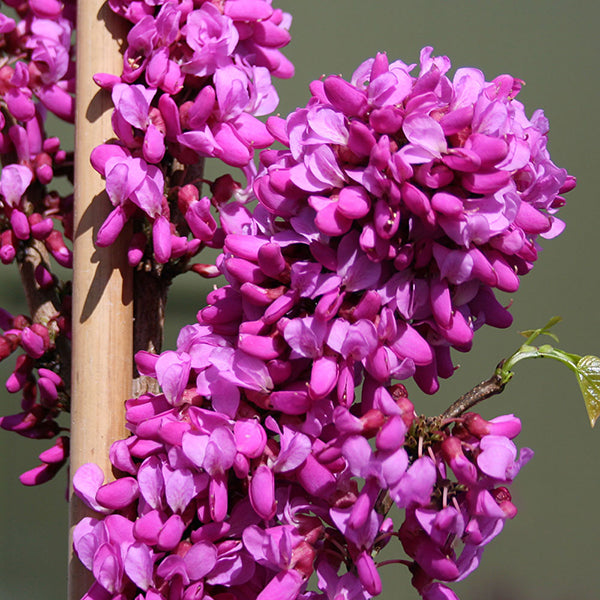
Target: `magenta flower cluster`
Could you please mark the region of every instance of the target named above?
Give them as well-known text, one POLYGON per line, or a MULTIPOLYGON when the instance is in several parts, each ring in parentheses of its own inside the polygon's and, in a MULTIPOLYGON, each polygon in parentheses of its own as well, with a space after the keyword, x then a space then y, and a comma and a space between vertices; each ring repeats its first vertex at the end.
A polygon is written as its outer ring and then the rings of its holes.
MULTIPOLYGON (((169 283, 172 276, 188 269, 207 277, 223 274, 229 283, 210 292, 194 323, 181 329, 176 349, 156 355, 142 350, 136 357, 139 374, 157 379, 163 392, 128 399, 125 413, 131 436, 113 443, 110 459, 119 477, 107 483, 98 465, 86 464, 73 477, 74 490, 99 516, 82 519, 74 531, 74 550, 95 579, 84 600, 366 600, 381 593, 380 568, 391 562, 409 568, 416 591, 427 600, 457 600, 447 583, 463 579, 477 568, 484 548, 517 512, 507 488, 533 453, 512 443, 522 425, 512 414, 488 421, 471 412, 452 419, 418 416, 401 381, 412 377, 427 394, 438 391, 438 378, 453 374, 452 350, 469 351, 475 331, 484 324, 506 328, 512 316, 495 297, 495 290, 513 293, 538 256, 538 238, 553 238, 564 228, 556 214, 576 180, 551 162, 546 146, 548 124, 541 110, 529 118, 516 98, 522 82, 506 74, 488 82, 479 70, 464 67, 449 77, 450 61, 423 48, 418 67, 379 55, 361 64, 349 81, 333 75, 311 83, 311 100, 286 118, 257 119, 273 112, 279 101, 270 77, 292 77, 293 67, 279 50, 288 43, 291 17, 264 0, 108 0, 111 9, 130 23, 121 76, 97 73, 96 83, 112 93, 114 140, 94 149, 90 162, 103 177, 113 210, 99 230, 97 245, 110 246, 131 220, 128 263, 169 283), (210 183, 202 178, 203 159, 216 158, 246 175, 245 188, 226 175, 210 183), (204 245, 224 249, 215 265, 188 264, 204 245), (285 148, 262 150, 258 173, 253 154, 277 141, 285 148), (382 561, 378 553, 395 547, 397 558, 382 561), (201 196, 201 184, 208 182, 212 197, 201 196), (393 505, 401 512, 395 521, 388 513, 393 505)), ((22 394, 21 413, 0 418, 1 427, 31 438, 58 438, 40 457, 41 464, 20 477, 27 486, 48 481, 67 460, 69 440, 55 419, 68 408, 69 287, 52 274, 48 256, 64 267, 71 267, 72 199, 47 189, 56 176, 72 176, 70 155, 43 131, 46 112, 73 121, 73 1, 7 1, 21 21, 0 15, 0 147, 0 261, 34 269, 29 287, 37 311, 29 317, 0 312, 0 360, 23 348, 6 388, 22 394)))
MULTIPOLYGON (((269 131, 290 150, 265 150, 261 155, 262 169, 253 185, 259 203, 252 212, 240 201, 217 203, 225 241, 217 265, 230 283, 211 292, 195 323, 181 330, 176 351, 137 354, 139 372, 157 379, 164 393, 128 400, 127 417, 132 436, 113 445, 110 461, 124 476, 105 485, 102 471, 88 464, 76 474, 76 490, 105 519, 86 519, 76 528, 75 550, 96 579, 88 598, 245 598, 250 599, 369 598, 381 592, 377 553, 395 537, 406 553, 391 562, 407 565, 419 594, 429 600, 457 598, 445 583, 462 579, 477 568, 484 547, 517 512, 507 488, 532 452, 518 453, 512 440, 520 430, 520 421, 511 415, 488 421, 470 413, 450 422, 417 417, 402 385, 393 381, 413 377, 428 393, 436 390, 438 376, 453 372, 448 349, 469 350, 474 330, 484 323, 507 327, 511 317, 495 298, 493 288, 514 292, 537 256, 537 235, 555 236, 562 226, 554 214, 574 180, 551 162, 545 147, 546 126, 540 112, 530 122, 514 97, 520 83, 507 76, 487 84, 479 71, 463 69, 450 81, 445 75, 450 66, 447 58, 433 58, 429 47, 422 52, 419 76, 410 76, 412 68, 381 55, 360 66, 350 83, 334 76, 312 84, 313 97, 306 108, 268 122, 269 131), (403 511, 403 523, 395 523, 387 514, 392 503, 403 511), (318 591, 309 589, 309 580, 316 572, 318 591)), ((180 187, 179 197, 195 196, 193 185, 180 187)))
MULTIPOLYGON (((399 538, 408 557, 395 561, 410 567, 414 585, 425 599, 457 599, 444 582, 461 580, 477 567, 484 547, 516 513, 506 486, 532 454, 524 449, 519 459, 512 439, 520 430, 520 421, 511 415, 487 421, 470 412, 450 429, 437 421, 417 418, 402 386, 365 391, 361 402, 349 408, 325 399, 308 414, 294 417, 258 408, 242 397, 234 417, 215 409, 193 383, 177 391, 167 386, 163 395, 146 395, 127 401, 127 422, 133 435, 112 445, 111 462, 125 476, 104 485, 104 474, 94 463, 81 467, 74 477, 74 487, 81 498, 104 518, 84 518, 74 532, 74 547, 82 563, 94 573, 95 582, 85 598, 90 600, 232 598, 268 600, 369 598, 382 592, 376 554, 394 538, 399 538), (383 501, 387 497, 406 513, 400 526, 387 516, 383 501), (316 572, 320 592, 307 590, 310 577, 316 572)), ((224 351, 228 349, 215 333, 203 341, 197 340, 189 356, 187 374, 209 360, 204 343, 224 351)), ((153 368, 157 376, 177 367, 170 352, 157 358, 153 368)), ((239 377, 229 374, 242 395, 252 373, 242 359, 239 377)))
MULTIPOLYGON (((521 104, 515 99, 522 82, 506 74, 487 83, 479 70, 461 67, 450 80, 448 58, 431 56, 431 47, 421 51, 419 72, 399 60, 389 64, 384 53, 361 64, 348 82, 336 75, 311 83, 312 97, 306 107, 295 111, 286 120, 272 116, 268 122, 270 132, 289 149, 262 153, 263 169, 253 188, 274 224, 267 235, 310 263, 317 274, 330 282, 327 288, 314 288, 307 296, 328 311, 329 332, 337 331, 345 304, 355 307, 362 300, 372 322, 396 321, 397 332, 379 332, 379 341, 364 355, 370 375, 414 376, 420 387, 430 394, 438 390, 438 376, 447 377, 454 372, 449 350, 469 351, 474 331, 485 323, 501 328, 511 324, 511 316, 494 297, 494 289, 512 293, 519 288, 519 278, 530 270, 538 256, 538 236, 552 238, 564 228, 556 213, 565 201, 560 195, 575 186, 574 179, 551 162, 546 146, 547 122, 541 110, 528 119, 521 104), (405 345, 403 336, 410 334, 411 342, 405 345)), ((225 261, 226 272, 243 257, 234 247, 225 261)))
MULTIPOLYGON (((0 316, 0 360, 4 360, 20 348, 25 352, 17 357, 15 369, 5 384, 9 393, 22 393, 20 412, 0 418, 0 427, 32 439, 49 439, 58 436, 62 430, 56 418, 68 407, 68 384, 62 378, 58 348, 68 346, 70 337, 70 286, 61 283, 52 271, 51 257, 62 267, 71 268, 72 256, 66 241, 72 239, 72 196, 62 196, 48 187, 57 179, 72 172, 72 156, 60 147, 60 139, 46 135, 45 123, 48 112, 68 122, 74 120, 74 64, 72 58, 71 39, 75 14, 75 2, 10 2, 4 2, 17 13, 18 21, 0 14, 0 153, 3 157, 0 178, 0 261, 5 265, 18 262, 23 278, 29 281, 27 296, 33 298, 35 314, 14 316, 3 310, 0 316)), ((54 446, 40 454, 41 465, 21 475, 21 481, 28 486, 50 480, 68 458, 68 437, 59 436, 54 446)))
MULTIPOLYGON (((188 261, 205 245, 222 246, 223 236, 211 211, 211 200, 197 193, 202 181, 196 164, 205 157, 216 157, 243 169, 250 180, 254 175, 253 151, 274 141, 258 116, 270 113, 279 102, 270 76, 291 77, 294 68, 278 49, 288 43, 291 17, 264 0, 229 0, 225 2, 110 3, 112 9, 132 22, 121 77, 98 73, 97 82, 111 91, 115 107, 113 122, 118 141, 98 147, 91 157, 92 165, 105 176, 107 193, 115 208, 98 234, 100 247, 113 243, 126 221, 133 217, 135 222, 128 252, 129 263, 136 267, 143 259, 175 265, 169 276, 191 269, 208 278, 219 274, 214 265, 188 265, 188 261), (187 186, 184 193, 177 193, 179 183, 195 181, 197 186, 187 186)), ((74 49, 71 45, 75 14, 75 2, 34 1, 6 3, 18 13, 19 21, 2 15, 0 24, 2 63, 0 70, 0 143, 3 167, 0 177, 0 259, 5 265, 17 261, 21 267, 30 255, 37 256, 27 295, 35 305, 30 317, 6 315, 1 320, 0 361, 20 347, 25 350, 6 386, 11 393, 23 392, 20 413, 0 418, 0 427, 33 438, 53 438, 66 430, 57 421, 59 414, 69 410, 70 283, 62 283, 52 271, 50 256, 62 267, 72 267, 72 253, 65 240, 72 240, 72 195, 62 196, 48 187, 60 177, 74 178, 72 155, 61 149, 59 139, 45 135, 44 122, 48 111, 71 123, 74 118, 74 49)), ((43 452, 41 465, 22 475, 21 481, 27 485, 41 484, 53 476, 68 458, 68 437, 59 437, 51 458, 43 452)), ((243 192, 228 174, 212 184, 213 203, 226 201, 234 192, 242 198, 243 192)))
POLYGON ((242 168, 250 181, 254 173, 254 149, 268 147, 274 140, 258 116, 271 114, 278 104, 278 97, 270 77, 292 77, 294 68, 279 50, 288 43, 291 17, 264 0, 227 0, 223 2, 171 0, 167 2, 110 2, 111 8, 134 23, 128 35, 121 78, 104 74, 96 75, 96 83, 111 90, 114 105, 113 126, 119 143, 98 146, 92 155, 92 164, 106 178, 106 189, 114 208, 99 231, 97 243, 102 247, 112 244, 127 221, 136 216, 137 228, 130 242, 129 259, 131 266, 139 264, 150 236, 152 244, 150 253, 159 264, 195 256, 203 244, 218 245, 217 224, 210 211, 209 198, 200 199, 197 192, 183 196, 165 197, 164 188, 173 189, 187 177, 183 171, 206 157, 216 157, 231 166, 242 168), (172 167, 174 158, 181 168, 172 167), (142 225, 149 222, 151 233, 142 225))

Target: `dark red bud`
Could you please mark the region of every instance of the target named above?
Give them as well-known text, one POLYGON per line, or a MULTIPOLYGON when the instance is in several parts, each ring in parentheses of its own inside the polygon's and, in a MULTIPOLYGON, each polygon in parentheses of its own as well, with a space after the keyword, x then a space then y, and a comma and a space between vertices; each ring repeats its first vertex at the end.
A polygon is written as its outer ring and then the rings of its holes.
POLYGON ((386 420, 386 416, 378 409, 369 409, 360 419, 363 426, 362 435, 368 438, 374 436, 382 427, 386 420))
POLYGON ((195 263, 190 268, 192 271, 205 278, 214 278, 220 276, 222 273, 216 266, 211 264, 207 264, 195 263))
POLYGON ((462 446, 462 442, 457 438, 453 436, 447 438, 442 442, 441 446, 441 450, 442 456, 447 463, 463 455, 462 446))
POLYGON ((228 173, 217 178, 210 187, 211 191, 213 195, 213 199, 218 205, 228 201, 232 196, 235 191, 241 188, 241 185, 232 178, 228 173))
POLYGON ((464 417, 464 424, 468 431, 473 435, 479 438, 481 438, 490 433, 490 426, 488 422, 478 414, 474 413, 467 413, 464 417))
POLYGON ((307 542, 304 541, 297 545, 292 552, 292 562, 293 568, 301 574, 306 581, 312 574, 314 570, 314 562, 316 553, 314 548, 307 542))
POLYGON ((507 501, 512 501, 512 497, 509 491, 506 487, 502 486, 489 491, 494 498, 498 504, 507 501))
POLYGON ((187 184, 178 189, 178 207, 181 213, 184 214, 188 211, 190 204, 199 200, 199 194, 198 190, 196 186, 192 184, 187 184))
POLYGON ((13 325, 12 325, 14 329, 19 329, 21 330, 31 325, 31 320, 27 317, 24 315, 16 315, 13 320, 13 325))

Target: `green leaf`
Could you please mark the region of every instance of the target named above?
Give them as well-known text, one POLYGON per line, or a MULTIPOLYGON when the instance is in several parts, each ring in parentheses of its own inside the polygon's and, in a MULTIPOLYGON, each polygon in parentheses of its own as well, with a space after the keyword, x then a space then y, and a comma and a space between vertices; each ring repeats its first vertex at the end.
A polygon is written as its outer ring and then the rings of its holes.
POLYGON ((583 357, 578 361, 576 374, 577 374, 578 381, 585 403, 592 428, 600 416, 600 358, 589 355, 583 357))
POLYGON ((521 335, 527 338, 526 344, 530 344, 534 340, 541 335, 546 335, 550 337, 558 343, 559 341, 558 337, 555 334, 550 332, 550 328, 551 329, 563 319, 559 316, 555 316, 550 319, 542 328, 538 329, 531 330, 527 330, 519 332, 521 335))

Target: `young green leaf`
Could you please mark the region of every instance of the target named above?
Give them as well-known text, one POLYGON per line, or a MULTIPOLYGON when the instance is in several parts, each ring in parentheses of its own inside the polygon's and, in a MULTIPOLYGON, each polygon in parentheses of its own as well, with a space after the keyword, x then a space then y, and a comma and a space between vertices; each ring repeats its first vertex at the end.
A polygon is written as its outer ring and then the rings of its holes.
POLYGON ((553 333, 549 331, 563 319, 559 316, 553 316, 542 328, 531 330, 527 330, 519 332, 522 336, 527 338, 525 345, 529 344, 541 335, 546 335, 550 337, 558 343, 559 341, 558 337, 553 333))
POLYGON ((578 381, 585 403, 592 428, 600 415, 600 358, 588 355, 583 357, 578 361, 576 374, 578 381))

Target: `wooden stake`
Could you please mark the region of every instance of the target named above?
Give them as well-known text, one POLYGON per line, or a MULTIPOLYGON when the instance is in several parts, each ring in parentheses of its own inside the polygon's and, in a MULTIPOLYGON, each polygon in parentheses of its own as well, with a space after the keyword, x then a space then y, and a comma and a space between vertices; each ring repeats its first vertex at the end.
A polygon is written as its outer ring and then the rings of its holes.
MULTIPOLYGON (((131 396, 132 378, 132 330, 133 326, 132 273, 127 264, 126 247, 122 238, 109 248, 101 249, 93 245, 100 226, 112 208, 105 193, 102 179, 91 167, 89 157, 93 148, 114 136, 110 120, 112 105, 109 92, 99 90, 91 78, 98 72, 118 74, 122 73, 122 57, 119 52, 119 29, 123 27, 122 19, 112 14, 106 3, 99 0, 79 0, 77 10, 77 82, 76 97, 74 247, 71 436, 71 477, 83 463, 94 462, 111 478, 109 449, 112 442, 126 436, 124 409, 124 401, 131 396)), ((69 572, 69 600, 80 600, 94 580, 70 549, 69 572)), ((73 493, 70 489, 70 531, 83 516, 95 516, 73 493)))

